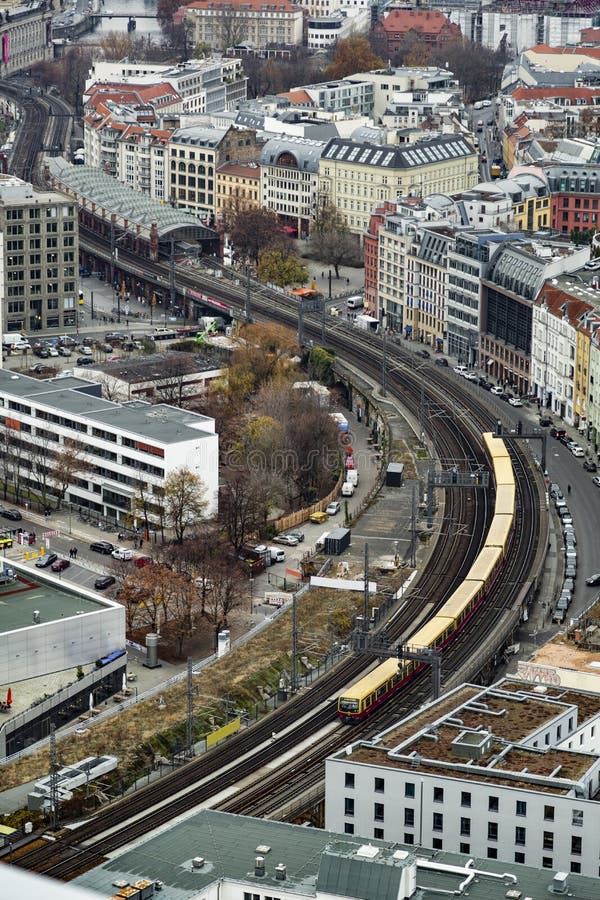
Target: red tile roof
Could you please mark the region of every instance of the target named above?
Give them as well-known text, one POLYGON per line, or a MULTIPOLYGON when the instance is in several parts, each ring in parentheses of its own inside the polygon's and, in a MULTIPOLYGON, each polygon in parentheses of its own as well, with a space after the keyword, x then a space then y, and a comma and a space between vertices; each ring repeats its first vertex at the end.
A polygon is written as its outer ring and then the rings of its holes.
POLYGON ((234 9, 243 11, 248 10, 267 13, 274 12, 297 12, 301 5, 285 0, 277 0, 277 2, 265 2, 265 0, 193 0, 195 1, 184 5, 179 8, 178 14, 185 10, 198 9, 204 9, 221 10, 234 9))
POLYGON ((593 98, 600 95, 600 88, 554 86, 545 88, 521 87, 514 90, 511 96, 516 100, 552 99, 557 98, 574 101, 579 100, 587 100, 589 104, 593 102, 593 98))
POLYGON ((393 9, 382 21, 382 27, 387 32, 401 33, 411 31, 415 31, 425 34, 438 35, 445 30, 450 29, 460 35, 460 28, 449 20, 440 10, 411 9, 393 9))
POLYGON ((283 92, 276 95, 278 96, 287 99, 294 105, 301 105, 305 106, 307 105, 314 106, 314 101, 305 90, 296 90, 288 92, 283 92))

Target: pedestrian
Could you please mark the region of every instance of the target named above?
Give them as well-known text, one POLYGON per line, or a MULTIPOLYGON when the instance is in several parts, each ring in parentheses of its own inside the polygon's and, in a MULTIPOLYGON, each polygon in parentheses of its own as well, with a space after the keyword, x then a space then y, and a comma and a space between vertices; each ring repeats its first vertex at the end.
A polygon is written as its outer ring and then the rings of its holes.
POLYGON ((567 486, 567 491, 569 495, 571 492, 571 486, 569 483, 567 486))
POLYGON ((69 553, 70 559, 73 559, 73 552, 72 548, 70 548, 69 553))
POLYGON ((142 549, 143 545, 143 539, 140 538, 139 543, 139 549, 142 549))
POLYGON ((74 558, 77 559, 78 551, 77 547, 75 547, 73 548, 74 558))

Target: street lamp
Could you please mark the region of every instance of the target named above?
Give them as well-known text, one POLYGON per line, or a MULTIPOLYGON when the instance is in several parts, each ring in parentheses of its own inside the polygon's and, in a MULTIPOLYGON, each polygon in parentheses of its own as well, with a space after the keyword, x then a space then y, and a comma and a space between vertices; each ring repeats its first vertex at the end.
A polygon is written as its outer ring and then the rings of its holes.
POLYGON ((251 575, 249 580, 250 584, 250 610, 251 616, 253 613, 253 589, 254 579, 252 575, 251 575))

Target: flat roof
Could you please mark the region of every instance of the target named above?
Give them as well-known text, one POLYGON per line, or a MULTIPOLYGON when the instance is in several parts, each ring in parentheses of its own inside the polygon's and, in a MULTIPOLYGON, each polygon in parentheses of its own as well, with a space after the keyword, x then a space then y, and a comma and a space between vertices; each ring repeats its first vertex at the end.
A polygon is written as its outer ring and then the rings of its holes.
POLYGON ((214 419, 203 415, 164 404, 152 404, 139 400, 121 403, 104 400, 80 388, 97 388, 96 382, 73 379, 73 386, 69 387, 66 379, 54 379, 50 382, 41 381, 25 375, 16 375, 8 370, 0 369, 0 394, 12 396, 19 400, 28 399, 56 409, 57 413, 64 412, 83 417, 91 424, 111 425, 116 428, 167 444, 199 439, 204 435, 216 433, 214 419))
MULTIPOLYGON (((34 568, 25 572, 19 572, 16 581, 6 584, 0 584, 0 632, 5 633, 35 626, 33 619, 33 611, 39 611, 41 626, 60 619, 75 617, 81 613, 98 612, 113 605, 100 598, 95 600, 73 590, 65 589, 36 580, 34 568)), ((7 560, 7 566, 12 567, 12 563, 7 560)))
POLYGON ((419 772, 510 786, 525 786, 531 790, 554 793, 569 793, 571 782, 584 779, 590 768, 596 761, 596 755, 544 745, 541 749, 524 745, 534 735, 571 710, 577 711, 576 727, 600 712, 600 695, 573 690, 545 689, 514 679, 507 679, 491 687, 472 692, 462 689, 406 718, 398 728, 393 727, 368 741, 357 742, 349 752, 343 751, 345 760, 413 771, 417 759, 419 772), (471 759, 456 754, 456 740, 464 731, 481 734, 489 732, 490 740, 480 755, 471 759))
MULTIPOLYGON (((552 883, 554 872, 493 860, 475 859, 462 855, 371 839, 367 840, 318 829, 206 810, 202 810, 163 829, 74 880, 73 885, 95 891, 107 898, 118 891, 115 882, 122 881, 132 884, 142 879, 163 881, 161 900, 192 900, 203 895, 209 886, 222 879, 248 884, 250 892, 283 896, 292 892, 314 898, 318 893, 372 900, 397 900, 401 870, 417 861, 418 895, 421 900, 435 900, 441 893, 461 895, 460 886, 470 872, 479 876, 469 881, 468 893, 471 900, 504 900, 509 886, 523 897, 539 898, 552 883), (265 875, 255 875, 254 867, 256 855, 264 857, 265 875), (286 867, 285 880, 275 879, 275 869, 280 863, 286 867), (191 862, 194 857, 203 857, 202 868, 193 869, 191 862)), ((569 873, 569 896, 582 900, 596 900, 598 886, 597 879, 569 873)))

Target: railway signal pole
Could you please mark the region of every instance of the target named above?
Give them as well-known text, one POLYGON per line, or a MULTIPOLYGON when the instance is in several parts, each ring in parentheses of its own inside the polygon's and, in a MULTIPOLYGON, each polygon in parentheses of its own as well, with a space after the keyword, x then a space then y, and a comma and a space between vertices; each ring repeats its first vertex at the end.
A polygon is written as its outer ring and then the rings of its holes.
POLYGON ((413 648, 409 645, 400 644, 392 645, 382 636, 370 636, 357 629, 353 636, 353 649, 359 652, 369 652, 381 657, 398 657, 399 661, 409 660, 431 666, 432 688, 432 696, 434 700, 439 698, 441 691, 441 665, 442 659, 440 650, 425 648, 413 648))
POLYGON ((503 432, 503 425, 501 421, 497 420, 494 437, 499 438, 508 437, 512 440, 529 440, 533 439, 541 441, 541 459, 540 464, 542 473, 546 473, 547 447, 547 434, 536 429, 530 430, 523 430, 521 419, 517 423, 516 433, 511 432, 506 436, 503 432))

